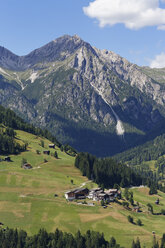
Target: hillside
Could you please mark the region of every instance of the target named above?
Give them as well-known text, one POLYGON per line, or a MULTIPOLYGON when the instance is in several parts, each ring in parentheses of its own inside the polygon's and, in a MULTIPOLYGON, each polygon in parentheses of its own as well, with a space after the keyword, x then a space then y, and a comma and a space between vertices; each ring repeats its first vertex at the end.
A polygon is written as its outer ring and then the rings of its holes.
POLYGON ((101 157, 113 155, 145 142, 149 139, 149 134, 155 137, 163 132, 165 112, 164 105, 165 88, 158 78, 153 76, 144 69, 133 64, 111 51, 97 49, 77 36, 72 36, 66 35, 49 43, 25 56, 18 56, 4 48, 0 48, 0 103, 14 110, 15 112, 28 121, 40 127, 48 129, 62 143, 67 143, 79 151, 86 151, 101 157))
MULTIPOLYGON (((143 212, 137 213, 127 210, 122 206, 116 203, 111 203, 107 209, 102 208, 99 202, 94 202, 95 206, 91 206, 79 205, 75 202, 66 202, 64 196, 64 192, 72 188, 76 188, 83 184, 90 188, 97 187, 85 177, 83 177, 78 169, 74 167, 74 158, 61 151, 57 146, 55 150, 58 154, 59 159, 54 158, 54 156, 42 154, 43 150, 48 148, 49 140, 26 132, 17 130, 17 139, 28 143, 28 147, 26 151, 18 155, 10 155, 12 162, 0 161, 0 222, 11 228, 22 228, 30 234, 37 233, 40 228, 46 228, 47 231, 54 231, 57 227, 64 231, 76 233, 79 228, 83 233, 89 229, 92 230, 104 232, 106 240, 110 240, 110 236, 114 236, 120 244, 128 248, 131 247, 132 240, 138 236, 143 244, 149 248, 152 241, 152 231, 155 230, 157 239, 161 238, 164 228, 164 216, 160 215, 152 215, 148 213, 147 203, 152 203, 155 213, 161 212, 161 209, 165 209, 165 194, 159 191, 159 195, 148 196, 148 188, 133 188, 134 200, 139 202, 143 212), (139 218, 142 220, 143 226, 134 225, 128 222, 127 217, 129 215, 134 216, 135 223, 139 218), (23 158, 34 167, 30 170, 26 170, 20 167, 23 158), (160 205, 155 205, 154 202, 159 197, 160 201, 160 205), (41 145, 41 140, 44 141, 44 148, 41 145), (37 154, 36 150, 40 150, 41 154, 37 154)), ((50 149, 53 154, 55 149, 50 149)))

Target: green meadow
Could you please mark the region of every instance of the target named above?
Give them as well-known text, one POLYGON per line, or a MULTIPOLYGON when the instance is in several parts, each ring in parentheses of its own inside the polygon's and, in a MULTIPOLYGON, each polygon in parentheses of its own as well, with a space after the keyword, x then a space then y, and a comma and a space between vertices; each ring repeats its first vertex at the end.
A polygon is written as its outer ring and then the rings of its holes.
POLYGON ((151 248, 153 238, 152 231, 155 231, 158 241, 165 230, 164 226, 165 222, 165 216, 159 215, 153 215, 148 212, 147 203, 153 204, 154 213, 160 213, 161 209, 165 209, 165 194, 160 192, 156 195, 150 197, 148 193, 148 188, 133 188, 134 200, 139 202, 142 212, 138 213, 126 209, 121 205, 116 203, 112 203, 104 210, 99 203, 95 202, 95 206, 80 205, 75 202, 67 202, 64 196, 65 191, 78 187, 85 184, 88 188, 97 187, 94 183, 90 182, 86 177, 83 177, 78 169, 74 167, 74 158, 59 150, 59 148, 51 149, 48 148, 50 141, 22 131, 17 131, 17 138, 18 142, 28 142, 28 150, 18 155, 10 155, 12 162, 0 162, 0 222, 11 228, 21 228, 25 230, 30 234, 37 233, 40 228, 44 228, 48 231, 51 232, 58 228, 64 231, 75 233, 78 229, 85 233, 88 229, 103 232, 107 240, 113 235, 119 243, 123 245, 127 248, 131 247, 132 240, 139 237, 142 243, 151 248), (135 224, 139 217, 144 225, 141 226, 129 223, 127 219, 128 214, 133 216, 135 224), (21 168, 22 157, 34 167, 28 170, 21 168), (42 151, 50 149, 51 155, 44 155, 42 151), (156 206, 155 201, 159 197, 160 201, 160 205, 156 206), (52 155, 57 151, 59 159, 57 159, 52 155), (41 145, 41 140, 44 140, 44 149, 41 145), (36 150, 40 151, 40 154, 37 154, 36 150))

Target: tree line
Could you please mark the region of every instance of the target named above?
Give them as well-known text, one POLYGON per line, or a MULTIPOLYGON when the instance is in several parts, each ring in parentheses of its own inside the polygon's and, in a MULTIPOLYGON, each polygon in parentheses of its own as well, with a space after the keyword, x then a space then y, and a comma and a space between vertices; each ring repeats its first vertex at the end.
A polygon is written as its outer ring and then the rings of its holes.
POLYGON ((40 128, 34 126, 34 125, 27 123, 21 118, 15 114, 12 110, 8 109, 6 109, 2 106, 0 104, 0 124, 2 124, 7 127, 17 130, 20 130, 25 131, 29 133, 31 133, 35 135, 42 136, 48 139, 53 142, 53 143, 59 147, 62 145, 60 143, 48 130, 44 129, 44 130, 40 128))
POLYGON ((154 139, 154 140, 149 141, 144 144, 128 150, 122 153, 120 153, 114 156, 114 159, 121 162, 127 162, 128 164, 135 165, 140 164, 145 161, 155 160, 159 158, 161 156, 165 154, 165 134, 162 134, 154 139))
POLYGON ((26 150, 26 144, 21 145, 17 142, 16 142, 15 138, 15 134, 14 129, 6 127, 1 126, 0 129, 0 153, 1 155, 10 154, 18 154, 18 153, 26 150))
POLYGON ((12 229, 7 229, 1 229, 0 232, 0 247, 5 248, 123 248, 116 242, 115 238, 111 237, 110 241, 106 241, 103 234, 93 231, 88 231, 83 236, 79 230, 74 236, 70 233, 63 232, 57 229, 54 233, 48 233, 46 230, 42 229, 35 235, 31 236, 28 236, 26 232, 22 230, 12 229))
MULTIPOLYGON (((3 248, 125 248, 117 243, 116 239, 113 237, 110 238, 109 241, 105 240, 103 233, 88 230, 84 235, 79 230, 74 236, 70 233, 60 231, 59 229, 56 229, 54 233, 49 233, 44 229, 40 229, 38 233, 32 236, 28 236, 26 232, 22 230, 12 229, 7 228, 0 230, 0 247, 3 248)), ((157 241, 155 236, 153 236, 153 241, 152 248, 165 248, 165 234, 163 234, 160 242, 157 241)), ((131 248, 143 248, 138 237, 137 239, 132 241, 130 245, 131 248)))
POLYGON ((16 141, 15 137, 16 133, 14 130, 22 130, 33 134, 36 135, 44 137, 48 139, 58 146, 60 147, 61 145, 57 140, 49 131, 34 127, 32 124, 27 123, 21 118, 16 115, 13 111, 9 109, 5 109, 4 107, 0 105, 0 153, 1 155, 10 154, 17 154, 21 152, 26 150, 27 146, 27 144, 21 145, 16 141))
POLYGON ((22 146, 18 143, 16 143, 14 139, 16 134, 14 130, 20 130, 25 131, 29 133, 31 133, 35 135, 45 137, 57 146, 63 151, 67 153, 67 154, 71 156, 75 156, 77 154, 76 150, 67 144, 62 145, 47 129, 43 129, 36 127, 30 123, 26 123, 23 119, 16 115, 13 111, 9 109, 5 109, 4 107, 0 105, 0 124, 2 128, 0 126, 0 153, 1 155, 8 154, 16 154, 22 151, 26 150, 26 145, 22 146))
POLYGON ((92 179, 95 182, 102 187, 107 188, 114 187, 115 184, 117 184, 121 186, 121 187, 138 186, 142 184, 143 180, 143 179, 140 174, 135 171, 131 168, 125 165, 116 162, 114 159, 110 158, 97 158, 94 156, 90 154, 81 152, 77 156, 75 160, 75 166, 80 169, 83 175, 88 177, 88 179, 92 179))

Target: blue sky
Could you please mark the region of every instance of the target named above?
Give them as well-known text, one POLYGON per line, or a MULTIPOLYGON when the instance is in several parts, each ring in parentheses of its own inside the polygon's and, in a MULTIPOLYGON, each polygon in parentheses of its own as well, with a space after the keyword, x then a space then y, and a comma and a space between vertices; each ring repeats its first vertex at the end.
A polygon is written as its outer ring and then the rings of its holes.
POLYGON ((101 49, 107 49, 115 52, 126 58, 130 61, 139 65, 150 65, 157 60, 160 66, 165 67, 165 0, 151 0, 66 0, 0 0, 0 46, 4 46, 16 54, 20 55, 24 55, 37 48, 65 34, 73 35, 76 34, 89 43, 94 46, 101 49), (123 7, 121 3, 124 3, 123 7))

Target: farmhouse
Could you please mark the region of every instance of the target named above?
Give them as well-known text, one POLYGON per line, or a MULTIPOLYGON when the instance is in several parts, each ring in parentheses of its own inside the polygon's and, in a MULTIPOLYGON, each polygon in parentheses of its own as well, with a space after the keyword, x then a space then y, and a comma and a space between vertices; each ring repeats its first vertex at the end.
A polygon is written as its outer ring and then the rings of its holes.
POLYGON ((80 188, 78 189, 74 189, 76 190, 69 191, 65 193, 65 198, 70 201, 74 200, 75 199, 85 199, 89 192, 90 191, 86 188, 80 188))
POLYGON ((51 148, 55 149, 55 144, 49 144, 49 148, 51 148))
POLYGON ((50 153, 50 151, 49 150, 45 150, 44 149, 43 154, 49 155, 50 153))
POLYGON ((97 189, 92 189, 89 193, 88 198, 93 200, 95 201, 106 200, 110 202, 113 202, 117 196, 121 195, 120 191, 119 191, 116 189, 110 189, 104 192, 104 191, 99 188, 95 188, 97 189))
POLYGON ((11 158, 9 156, 4 158, 5 161, 10 162, 11 160, 11 158))
POLYGON ((22 168, 27 169, 32 169, 32 168, 31 164, 27 163, 25 163, 22 167, 22 168))
POLYGON ((88 197, 90 199, 98 198, 97 197, 98 194, 103 192, 104 191, 100 189, 102 188, 95 188, 91 190, 90 191, 88 197))

